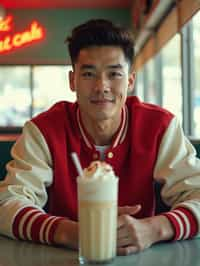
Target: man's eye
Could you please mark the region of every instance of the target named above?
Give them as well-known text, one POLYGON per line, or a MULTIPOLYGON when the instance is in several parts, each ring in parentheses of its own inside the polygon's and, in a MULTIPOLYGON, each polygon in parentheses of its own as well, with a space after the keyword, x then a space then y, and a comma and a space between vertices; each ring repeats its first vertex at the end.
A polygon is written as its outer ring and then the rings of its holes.
POLYGON ((90 72, 83 72, 82 75, 84 77, 93 77, 94 75, 94 73, 90 72))
POLYGON ((122 73, 118 72, 111 72, 110 75, 110 77, 114 78, 115 77, 122 77, 122 73))

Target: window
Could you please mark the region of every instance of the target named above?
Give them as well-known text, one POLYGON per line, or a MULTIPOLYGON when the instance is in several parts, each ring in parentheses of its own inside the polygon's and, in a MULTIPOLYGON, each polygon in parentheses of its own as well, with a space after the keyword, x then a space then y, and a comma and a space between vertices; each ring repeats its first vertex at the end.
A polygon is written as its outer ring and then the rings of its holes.
POLYGON ((200 10, 194 17, 192 21, 193 25, 193 29, 194 55, 194 72, 195 76, 194 85, 194 93, 193 91, 194 103, 193 117, 194 125, 194 136, 200 138, 200 84, 200 54, 199 43, 200 23, 200 10))
POLYGON ((155 71, 155 67, 154 63, 155 63, 154 59, 150 59, 152 60, 149 60, 145 67, 146 67, 145 75, 144 79, 145 78, 147 83, 147 87, 145 89, 145 97, 146 101, 147 101, 153 104, 157 104, 158 103, 157 100, 156 83, 156 80, 155 75, 156 75, 155 71))
POLYGON ((143 76, 143 70, 140 70, 136 75, 136 95, 142 100, 144 100, 144 91, 143 76))
POLYGON ((0 68, 0 126, 22 126, 27 119, 29 119, 30 115, 31 98, 30 95, 30 67, 26 66, 18 66, 14 67, 4 66, 0 68))
POLYGON ((71 70, 71 66, 1 66, 0 69, 0 127, 4 127, 9 126, 14 127, 23 126, 23 124, 33 116, 47 109, 57 101, 65 100, 73 102, 76 100, 76 94, 69 89, 68 71, 71 70))
POLYGON ((76 98, 75 93, 70 90, 68 76, 68 72, 72 69, 70 65, 65 67, 61 66, 36 66, 33 70, 33 116, 47 109, 55 103, 59 101, 66 100, 72 102, 74 102, 76 98))
POLYGON ((180 38, 179 34, 176 34, 172 40, 163 48, 161 52, 162 58, 162 65, 163 63, 162 69, 163 91, 163 107, 167 109, 176 115, 179 119, 182 124, 182 96, 181 73, 181 69, 180 46, 180 38))

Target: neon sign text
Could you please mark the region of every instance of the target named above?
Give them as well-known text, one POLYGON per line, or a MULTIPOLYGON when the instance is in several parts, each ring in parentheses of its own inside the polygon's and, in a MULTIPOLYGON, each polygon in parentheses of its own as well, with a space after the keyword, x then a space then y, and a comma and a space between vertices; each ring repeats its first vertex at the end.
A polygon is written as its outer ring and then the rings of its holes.
MULTIPOLYGON (((0 39, 0 53, 7 52, 31 43, 35 42, 44 38, 44 29, 42 26, 41 27, 37 21, 33 21, 28 29, 24 31, 16 33, 12 35, 6 34, 8 35, 4 35, 4 37, 0 39)), ((12 20, 12 16, 11 19, 7 19, 10 17, 8 17, 3 21, 5 22, 0 21, 0 31, 7 31, 4 29, 10 29, 10 24, 12 20)))
POLYGON ((7 16, 4 20, 0 20, 0 31, 4 32, 5 31, 10 31, 11 29, 11 24, 13 17, 11 16, 7 16))

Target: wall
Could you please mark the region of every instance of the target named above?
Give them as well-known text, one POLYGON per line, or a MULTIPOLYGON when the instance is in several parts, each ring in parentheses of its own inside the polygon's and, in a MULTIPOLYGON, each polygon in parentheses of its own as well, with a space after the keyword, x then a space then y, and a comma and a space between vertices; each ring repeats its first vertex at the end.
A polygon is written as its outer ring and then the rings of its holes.
MULTIPOLYGON (((12 35, 18 32, 22 32, 27 29, 32 21, 36 19, 46 30, 45 37, 43 40, 24 47, 16 48, 15 50, 0 54, 0 65, 5 64, 50 64, 63 64, 70 63, 69 58, 64 40, 70 33, 73 27, 91 18, 105 18, 124 25, 131 25, 130 11, 127 9, 68 9, 65 10, 61 9, 51 10, 53 9, 45 10, 18 10, 14 9, 12 10, 8 10, 8 14, 12 14, 14 16, 13 25, 13 31, 8 34, 12 35)), ((0 32, 0 41, 8 33, 4 33, 0 32)))

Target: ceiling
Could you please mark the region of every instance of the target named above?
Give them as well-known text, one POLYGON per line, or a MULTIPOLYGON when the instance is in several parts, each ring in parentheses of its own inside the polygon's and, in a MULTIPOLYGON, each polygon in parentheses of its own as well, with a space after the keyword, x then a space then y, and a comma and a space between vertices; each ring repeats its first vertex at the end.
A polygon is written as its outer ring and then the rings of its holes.
POLYGON ((133 0, 0 0, 0 5, 2 5, 6 8, 18 8, 22 9, 23 8, 29 9, 34 9, 55 8, 129 8, 132 6, 133 0))

